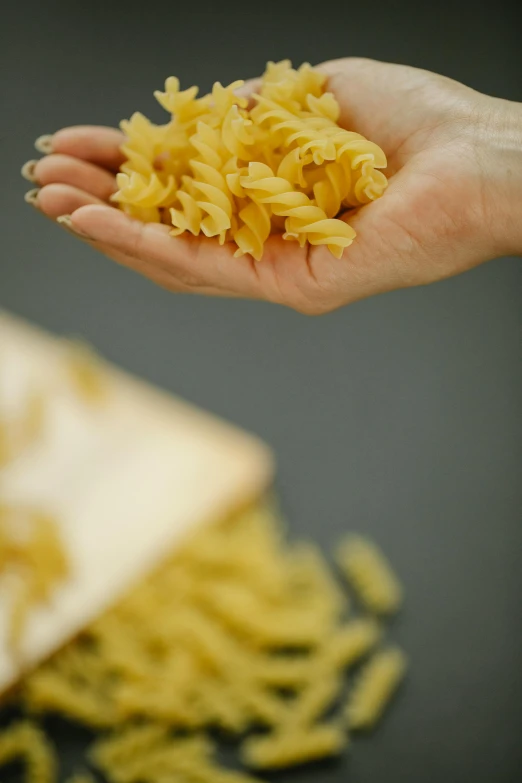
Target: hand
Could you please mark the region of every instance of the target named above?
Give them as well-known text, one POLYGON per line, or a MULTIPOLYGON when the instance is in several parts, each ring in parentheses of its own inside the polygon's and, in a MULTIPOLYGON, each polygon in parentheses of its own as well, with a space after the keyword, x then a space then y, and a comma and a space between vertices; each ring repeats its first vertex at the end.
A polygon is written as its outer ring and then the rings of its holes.
POLYGON ((42 188, 31 196, 34 204, 51 219, 70 214, 64 224, 118 263, 126 265, 172 291, 263 299, 287 305, 303 313, 320 314, 365 297, 399 288, 429 283, 458 273, 499 255, 522 253, 522 106, 486 96, 444 77, 405 66, 348 58, 319 66, 329 75, 328 89, 334 92, 341 107, 340 124, 364 135, 381 146, 388 155, 390 186, 381 199, 359 209, 348 217, 358 236, 339 261, 323 246, 302 248, 275 235, 268 239, 262 261, 234 257, 232 245, 219 246, 215 240, 191 236, 172 238, 166 225, 139 223, 109 205, 108 198, 115 189, 115 174, 123 160, 119 148, 124 138, 118 130, 98 127, 65 128, 48 139, 52 154, 26 165, 25 173, 42 188))

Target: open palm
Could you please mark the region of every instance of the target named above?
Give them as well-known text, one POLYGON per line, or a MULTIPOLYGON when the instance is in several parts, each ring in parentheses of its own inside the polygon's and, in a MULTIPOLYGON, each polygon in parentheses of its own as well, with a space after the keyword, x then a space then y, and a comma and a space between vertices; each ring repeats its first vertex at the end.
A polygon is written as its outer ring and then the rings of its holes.
POLYGON ((108 257, 139 272, 172 291, 265 299, 287 305, 304 313, 319 314, 364 297, 396 288, 427 283, 465 270, 498 253, 489 229, 490 219, 486 208, 491 184, 484 173, 481 157, 481 125, 486 103, 492 100, 462 85, 438 75, 404 66, 347 58, 319 66, 329 75, 328 88, 335 94, 341 108, 340 125, 359 132, 382 147, 388 156, 390 185, 383 198, 346 215, 358 236, 339 261, 323 246, 301 248, 273 234, 267 241, 262 259, 258 263, 247 257, 235 258, 233 245, 219 246, 215 240, 191 236, 171 237, 167 225, 140 223, 109 205, 109 197, 115 190, 115 175, 121 163, 122 134, 114 129, 98 127, 65 128, 52 136, 52 153, 31 166, 31 176, 40 187, 33 203, 51 219, 70 214, 73 228, 108 257))

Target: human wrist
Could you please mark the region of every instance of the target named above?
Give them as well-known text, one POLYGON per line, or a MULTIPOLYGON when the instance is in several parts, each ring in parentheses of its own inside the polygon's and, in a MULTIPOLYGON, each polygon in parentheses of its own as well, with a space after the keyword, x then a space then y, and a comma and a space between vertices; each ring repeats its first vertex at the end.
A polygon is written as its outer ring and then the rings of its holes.
POLYGON ((522 104, 504 100, 487 98, 490 110, 486 113, 481 135, 482 139, 485 182, 483 190, 483 198, 486 217, 486 227, 493 241, 495 255, 522 255, 522 104))

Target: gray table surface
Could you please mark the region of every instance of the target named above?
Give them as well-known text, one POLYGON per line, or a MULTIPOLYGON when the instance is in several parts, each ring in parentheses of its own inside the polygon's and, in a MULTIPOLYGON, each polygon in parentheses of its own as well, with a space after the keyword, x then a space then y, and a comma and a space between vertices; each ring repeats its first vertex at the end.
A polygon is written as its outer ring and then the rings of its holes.
MULTIPOLYGON (((248 6, 166 3, 155 9, 143 3, 51 2, 21 3, 3 10, 0 25, 0 166, 0 305, 62 334, 81 334, 120 365, 264 437, 278 455, 278 490, 295 535, 312 535, 328 548, 346 528, 362 531, 378 539, 401 575, 407 591, 406 608, 390 632, 412 658, 411 676, 387 719, 374 736, 357 741, 345 762, 273 778, 279 780, 367 783, 513 782, 521 779, 522 678, 521 570, 522 532, 522 364, 521 360, 522 270, 520 259, 501 259, 451 281, 369 300, 316 320, 268 304, 175 297, 98 256, 23 205, 19 166, 33 154, 32 139, 65 125, 87 122, 113 124, 138 109, 159 121, 162 116, 151 95, 168 74, 177 74, 187 86, 256 75, 267 59, 320 60, 351 54, 405 62, 445 73, 483 91, 517 100, 522 100, 522 56, 517 36, 516 3, 474 4, 371 3, 287 4, 248 6)), ((66 772, 76 765, 85 734, 53 721, 66 772)))

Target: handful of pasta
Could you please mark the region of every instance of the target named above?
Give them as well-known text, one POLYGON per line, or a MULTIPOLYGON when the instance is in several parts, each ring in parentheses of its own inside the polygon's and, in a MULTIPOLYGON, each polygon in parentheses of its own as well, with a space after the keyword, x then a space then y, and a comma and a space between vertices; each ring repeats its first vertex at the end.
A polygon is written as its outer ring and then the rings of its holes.
POLYGON ((382 149, 359 134, 342 128, 337 123, 341 111, 333 94, 325 91, 326 76, 305 63, 296 71, 287 60, 268 64, 258 93, 252 96, 253 108, 248 108, 248 100, 235 94, 244 82, 236 81, 225 88, 217 81, 210 94, 197 98, 198 87, 181 91, 178 78, 167 78, 164 92, 155 92, 156 98, 171 115, 171 121, 158 127, 138 112, 120 125, 127 138, 122 148, 126 159, 117 178, 118 190, 112 198, 127 213, 145 222, 162 222, 172 226, 174 237, 185 232, 217 238, 220 244, 233 241, 237 246, 236 257, 248 254, 259 261, 269 234, 282 233, 284 239, 297 241, 301 245, 325 245, 338 259, 356 236, 352 226, 338 217, 344 210, 365 204, 382 196, 388 181, 380 170, 388 165, 382 149))

